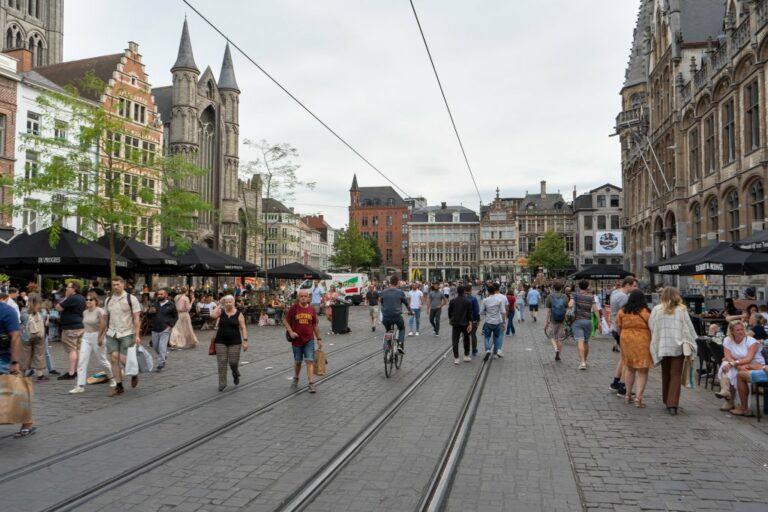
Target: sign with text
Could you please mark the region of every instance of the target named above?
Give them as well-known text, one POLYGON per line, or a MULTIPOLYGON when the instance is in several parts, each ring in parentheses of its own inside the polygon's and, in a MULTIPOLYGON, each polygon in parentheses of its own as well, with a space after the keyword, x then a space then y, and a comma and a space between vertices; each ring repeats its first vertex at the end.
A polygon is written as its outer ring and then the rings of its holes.
POLYGON ((596 231, 596 237, 595 252, 599 255, 623 255, 623 231, 596 231))

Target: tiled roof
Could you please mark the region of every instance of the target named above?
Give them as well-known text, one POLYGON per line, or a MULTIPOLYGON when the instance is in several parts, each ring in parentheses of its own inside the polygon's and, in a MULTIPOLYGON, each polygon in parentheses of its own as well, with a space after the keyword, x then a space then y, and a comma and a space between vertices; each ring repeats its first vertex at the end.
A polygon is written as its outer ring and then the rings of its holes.
POLYGON ((193 52, 188 27, 187 21, 185 18, 183 25, 182 33, 180 41, 177 59, 174 65, 171 69, 172 71, 176 69, 187 69, 197 71, 199 71, 194 60, 193 52))
POLYGON ((394 199, 394 207, 407 207, 407 204, 391 186, 381 186, 379 187, 359 187, 360 197, 360 205, 365 207, 368 200, 373 204, 367 206, 381 206, 386 207, 388 199, 394 199))
POLYGON ((479 222, 480 220, 477 213, 463 206, 447 206, 444 208, 441 206, 433 206, 413 210, 411 214, 411 222, 428 222, 430 214, 434 212, 435 222, 440 223, 449 223, 453 222, 453 214, 459 212, 459 222, 479 222))
POLYGON ((566 203, 561 194, 543 194, 543 198, 541 194, 527 194, 523 199, 521 205, 520 213, 526 213, 527 211, 546 210, 563 210, 572 211, 572 207, 566 203))
POLYGON ((574 211, 587 210, 593 209, 592 198, 592 194, 582 194, 575 199, 573 209, 574 207, 574 211))
POLYGON ((279 201, 273 198, 266 198, 262 200, 263 211, 270 213, 293 213, 292 211, 279 201))
POLYGON ((726 8, 724 0, 670 0, 670 11, 674 11, 675 5, 679 3, 680 19, 680 29, 684 43, 697 43, 706 42, 710 36, 714 41, 723 30, 724 17, 726 8))
MULTIPOLYGON (((106 85, 112 77, 125 53, 114 54, 95 57, 34 68, 36 72, 57 85, 64 87, 70 85, 77 87, 79 81, 90 71, 106 85)), ((78 91, 82 97, 93 100, 99 101, 101 97, 93 91, 88 90, 78 91)))
POLYGON ((236 81, 235 75, 229 44, 227 44, 225 48, 225 52, 219 79, 218 82, 218 86, 219 90, 231 90, 240 91, 236 81))
POLYGON ((173 86, 166 86, 162 87, 156 87, 151 90, 155 100, 155 104, 161 119, 164 124, 169 124, 171 121, 173 86))

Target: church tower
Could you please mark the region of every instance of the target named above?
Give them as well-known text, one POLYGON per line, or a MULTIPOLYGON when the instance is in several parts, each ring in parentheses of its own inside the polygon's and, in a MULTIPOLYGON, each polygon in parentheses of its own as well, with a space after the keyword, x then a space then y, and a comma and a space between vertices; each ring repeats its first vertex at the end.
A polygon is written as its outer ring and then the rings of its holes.
POLYGON ((177 59, 171 70, 173 77, 171 118, 169 149, 171 154, 181 154, 188 155, 194 161, 199 150, 198 134, 197 83, 200 72, 195 63, 186 19, 185 18, 181 37, 177 59))
POLYGON ((238 253, 237 247, 238 227, 238 180, 239 158, 239 100, 240 92, 236 79, 229 44, 226 45, 218 85, 221 102, 221 115, 224 127, 223 140, 223 171, 221 175, 221 196, 222 246, 228 254, 234 255, 238 253))
POLYGON ((26 67, 37 67, 61 63, 63 59, 63 18, 64 0, 10 0, 0 2, 0 25, 3 31, 2 52, 10 53, 21 61, 26 62, 26 67), (28 51, 27 57, 22 56, 18 51, 28 51))

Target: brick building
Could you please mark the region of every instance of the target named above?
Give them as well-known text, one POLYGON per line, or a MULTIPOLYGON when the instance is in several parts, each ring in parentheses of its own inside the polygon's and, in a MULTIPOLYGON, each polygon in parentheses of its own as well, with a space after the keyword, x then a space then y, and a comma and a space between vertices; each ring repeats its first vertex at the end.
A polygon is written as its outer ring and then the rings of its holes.
POLYGON ((370 187, 359 187, 357 179, 355 174, 350 191, 350 202, 349 213, 350 221, 355 221, 362 235, 367 238, 372 238, 377 244, 381 252, 383 266, 402 274, 408 270, 408 226, 409 208, 405 200, 390 186, 370 187))
MULTIPOLYGON (((0 55, 0 175, 4 178, 13 176, 14 172, 15 151, 16 137, 17 90, 19 78, 17 74, 17 61, 5 55, 0 55)), ((5 231, 10 230, 11 217, 10 212, 0 212, 0 230, 5 231)), ((4 187, 0 187, 0 204, 9 205, 12 201, 11 192, 4 187)))

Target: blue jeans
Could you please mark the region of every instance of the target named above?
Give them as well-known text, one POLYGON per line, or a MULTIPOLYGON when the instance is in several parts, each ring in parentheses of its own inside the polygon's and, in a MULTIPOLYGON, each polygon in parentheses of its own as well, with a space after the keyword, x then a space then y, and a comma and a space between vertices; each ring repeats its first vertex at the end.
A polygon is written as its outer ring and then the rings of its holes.
POLYGON ((485 343, 485 350, 490 351, 490 339, 493 335, 493 353, 495 353, 502 348, 503 342, 502 328, 504 324, 489 324, 487 321, 483 326, 483 332, 485 343))
POLYGON ((382 323, 386 331, 389 331, 395 324, 398 328, 398 341, 403 343, 405 339, 405 325, 401 314, 396 317, 383 317, 382 323))
POLYGON ((413 316, 409 317, 409 331, 414 331, 414 320, 415 322, 415 330, 416 332, 420 331, 420 308, 412 308, 413 316))
POLYGON ((509 312, 507 320, 506 333, 506 335, 512 334, 516 333, 513 320, 514 320, 515 314, 515 308, 511 308, 509 312))
POLYGON ((52 361, 52 358, 50 353, 49 342, 49 337, 47 334, 44 338, 44 345, 45 359, 47 367, 49 374, 54 368, 52 361))

